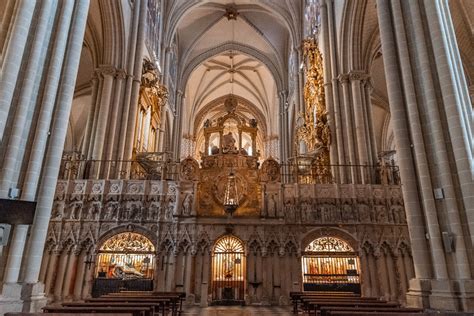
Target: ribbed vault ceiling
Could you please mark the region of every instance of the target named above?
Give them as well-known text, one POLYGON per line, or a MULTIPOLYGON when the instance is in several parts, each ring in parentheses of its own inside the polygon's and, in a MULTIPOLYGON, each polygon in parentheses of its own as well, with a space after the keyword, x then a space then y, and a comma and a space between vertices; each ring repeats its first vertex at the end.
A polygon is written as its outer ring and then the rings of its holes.
POLYGON ((184 108, 185 128, 184 133, 193 133, 196 115, 203 107, 228 94, 233 94, 249 101, 265 118, 265 123, 268 134, 276 134, 278 130, 278 119, 279 111, 277 82, 285 77, 287 55, 290 35, 284 23, 267 9, 259 5, 258 1, 219 1, 219 3, 213 2, 205 2, 192 8, 181 18, 177 28, 179 63, 182 76, 181 83, 185 88, 185 101, 184 108), (232 8, 239 12, 236 19, 229 18, 226 12, 232 8), (224 49, 218 49, 225 46, 234 48, 224 49), (203 60, 195 66, 196 60, 203 60), (191 70, 190 74, 186 76, 186 72, 191 70))

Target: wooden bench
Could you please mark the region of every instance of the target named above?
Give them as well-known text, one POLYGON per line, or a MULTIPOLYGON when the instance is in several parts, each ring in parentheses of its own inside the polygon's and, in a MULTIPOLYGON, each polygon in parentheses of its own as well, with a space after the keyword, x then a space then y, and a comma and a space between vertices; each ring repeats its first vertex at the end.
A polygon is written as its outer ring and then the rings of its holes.
POLYGON ((302 309, 309 312, 310 306, 316 303, 323 303, 327 304, 332 303, 332 304, 347 303, 357 304, 358 303, 369 303, 382 304, 387 303, 386 301, 378 300, 372 297, 362 298, 325 298, 310 296, 302 296, 300 299, 302 305, 302 309))
POLYGON ((314 315, 317 315, 320 308, 324 306, 331 307, 347 307, 358 308, 363 307, 376 308, 385 307, 398 308, 400 307, 398 303, 376 302, 335 302, 313 301, 306 301, 305 303, 307 307, 307 311, 310 316, 314 310, 314 315))
POLYGON ((150 307, 93 307, 85 306, 77 307, 55 306, 47 306, 43 308, 43 313, 58 313, 77 314, 81 313, 86 314, 94 313, 115 314, 119 314, 126 313, 133 316, 153 316, 153 309, 150 307))
MULTIPOLYGON (((424 313, 414 313, 392 312, 367 312, 347 311, 335 311, 330 313, 331 316, 424 316, 424 315, 428 316, 430 314, 424 313)), ((446 315, 444 314, 435 314, 441 316, 446 315)))
POLYGON ((298 303, 301 302, 301 298, 304 296, 308 296, 320 298, 344 298, 342 299, 351 298, 360 298, 360 295, 350 292, 321 292, 317 291, 319 292, 290 292, 290 299, 292 300, 293 304, 293 313, 296 314, 298 313, 298 303))
MULTIPOLYGON (((17 312, 10 312, 5 314, 5 316, 44 316, 44 313, 37 313, 17 312)), ((71 313, 48 313, 48 316, 71 316, 71 313)), ((116 313, 115 316, 133 316, 133 313, 116 313)), ((94 316, 110 316, 110 313, 94 313, 94 316)), ((88 313, 77 313, 74 315, 79 316, 89 316, 92 314, 88 313)))
POLYGON ((356 308, 350 307, 330 306, 332 307, 326 306, 322 306, 320 309, 320 316, 330 316, 334 312, 344 311, 345 312, 393 312, 406 314, 407 313, 423 313, 423 309, 415 308, 397 308, 381 306, 379 307, 360 307, 356 308))
POLYGON ((180 315, 182 312, 183 301, 186 296, 185 292, 153 292, 149 291, 145 292, 133 291, 125 291, 127 292, 110 293, 106 295, 101 296, 100 298, 118 298, 122 300, 126 299, 128 300, 136 298, 151 299, 158 298, 169 299, 171 307, 173 311, 173 315, 180 315))
POLYGON ((62 303, 62 306, 69 307, 121 307, 119 308, 126 307, 148 307, 153 309, 153 314, 156 315, 162 314, 161 315, 165 316, 165 309, 160 307, 165 306, 163 304, 152 302, 126 302, 110 301, 108 302, 68 302, 62 303))
POLYGON ((155 312, 160 313, 163 315, 166 315, 167 306, 171 311, 172 315, 177 315, 177 309, 176 305, 171 298, 144 297, 99 297, 97 298, 92 298, 85 300, 85 304, 91 303, 92 304, 99 303, 112 304, 116 303, 139 304, 147 304, 154 307, 155 312))
POLYGON ((177 315, 181 313, 178 309, 178 297, 164 297, 142 296, 124 296, 106 297, 102 296, 98 298, 91 298, 84 301, 87 303, 144 303, 153 304, 157 307, 154 308, 160 310, 162 314, 166 314, 166 310, 168 307, 171 311, 172 315, 177 315))

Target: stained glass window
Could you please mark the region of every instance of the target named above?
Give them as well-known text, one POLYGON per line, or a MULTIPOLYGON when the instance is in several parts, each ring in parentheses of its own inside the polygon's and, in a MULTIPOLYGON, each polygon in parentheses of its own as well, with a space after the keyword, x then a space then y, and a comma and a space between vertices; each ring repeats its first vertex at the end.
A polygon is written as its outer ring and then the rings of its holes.
POLYGON ((161 30, 160 28, 161 24, 161 0, 148 0, 147 5, 148 9, 147 20, 147 30, 146 45, 152 56, 154 61, 158 64, 160 63, 160 58, 161 50, 160 52, 161 30))
POLYGON ((304 32, 305 38, 317 38, 319 34, 320 26, 320 0, 305 0, 305 20, 304 25, 305 27, 304 32))
POLYGON ((107 240, 102 246, 99 251, 97 265, 96 276, 100 278, 132 279, 141 278, 153 278, 154 266, 154 257, 155 247, 149 239, 142 235, 135 233, 128 232, 118 234, 107 240))

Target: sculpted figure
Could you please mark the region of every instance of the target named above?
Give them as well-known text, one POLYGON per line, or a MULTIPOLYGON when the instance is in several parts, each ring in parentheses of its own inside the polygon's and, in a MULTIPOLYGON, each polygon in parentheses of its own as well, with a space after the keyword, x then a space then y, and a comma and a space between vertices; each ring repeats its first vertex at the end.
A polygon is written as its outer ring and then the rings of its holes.
POLYGON ((107 204, 105 213, 103 219, 106 220, 114 220, 118 218, 118 214, 119 212, 118 208, 118 203, 116 202, 111 202, 107 204))
POLYGON ((274 198, 274 196, 273 194, 268 198, 267 203, 267 213, 269 217, 276 217, 276 202, 274 198))
POLYGON ((191 194, 187 194, 183 202, 182 215, 185 216, 190 216, 192 211, 192 196, 191 194))
POLYGON ((86 218, 86 219, 93 220, 98 220, 100 212, 98 203, 92 203, 92 204, 88 210, 88 212, 86 218))
POLYGON ((236 141, 231 132, 228 132, 227 134, 223 136, 223 143, 222 150, 223 148, 223 153, 235 153, 237 149, 236 149, 235 145, 236 141))
POLYGON ((69 219, 73 220, 77 220, 80 219, 81 205, 79 202, 76 202, 71 205, 71 209, 69 219))
POLYGON ((59 220, 62 219, 64 212, 64 204, 62 203, 56 203, 53 210, 51 217, 51 219, 59 220))

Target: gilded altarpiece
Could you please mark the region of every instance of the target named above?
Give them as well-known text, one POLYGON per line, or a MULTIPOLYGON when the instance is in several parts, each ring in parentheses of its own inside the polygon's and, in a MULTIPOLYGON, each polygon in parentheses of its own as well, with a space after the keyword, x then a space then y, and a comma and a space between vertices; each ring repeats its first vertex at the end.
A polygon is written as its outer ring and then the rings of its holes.
POLYGON ((262 191, 259 179, 258 151, 256 151, 257 121, 253 120, 246 122, 244 118, 235 113, 236 100, 231 97, 225 103, 227 114, 219 118, 214 122, 206 121, 204 126, 205 144, 205 151, 201 153, 202 162, 199 174, 197 215, 202 216, 226 216, 223 210, 224 197, 227 179, 231 172, 235 173, 239 207, 234 216, 238 217, 259 217, 262 204, 262 191), (251 152, 242 147, 242 141, 245 137, 251 139, 251 152))

